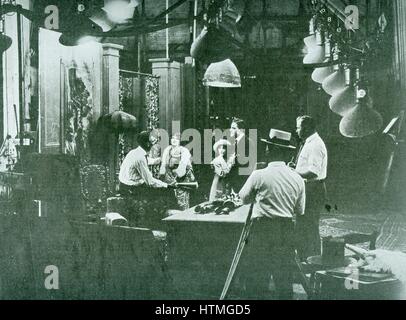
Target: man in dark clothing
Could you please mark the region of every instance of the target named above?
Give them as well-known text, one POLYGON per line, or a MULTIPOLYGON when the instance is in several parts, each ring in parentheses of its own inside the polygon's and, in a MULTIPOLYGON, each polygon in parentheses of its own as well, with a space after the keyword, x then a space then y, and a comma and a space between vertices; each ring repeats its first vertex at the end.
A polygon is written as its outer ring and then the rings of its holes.
POLYGON ((247 132, 244 121, 238 118, 233 118, 231 123, 230 130, 231 142, 234 147, 235 159, 235 163, 232 168, 229 175, 229 180, 232 188, 236 193, 240 190, 249 176, 254 170, 256 165, 257 155, 256 136, 255 141, 250 137, 248 137, 247 132))

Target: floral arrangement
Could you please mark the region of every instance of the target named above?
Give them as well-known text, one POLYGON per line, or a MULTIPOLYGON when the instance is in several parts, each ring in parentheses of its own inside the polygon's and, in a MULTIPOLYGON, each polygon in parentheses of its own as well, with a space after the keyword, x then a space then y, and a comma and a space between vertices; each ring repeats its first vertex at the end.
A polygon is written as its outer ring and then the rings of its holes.
POLYGON ((91 125, 93 109, 93 101, 91 92, 87 89, 83 79, 77 76, 77 69, 72 67, 69 71, 69 93, 66 113, 65 132, 65 153, 72 155, 77 156, 82 163, 87 163, 90 161, 89 138, 89 134, 91 125))
POLYGON ((147 120, 147 129, 150 130, 157 129, 159 125, 159 83, 158 78, 150 76, 152 77, 146 77, 145 82, 145 87, 146 99, 145 104, 147 120))

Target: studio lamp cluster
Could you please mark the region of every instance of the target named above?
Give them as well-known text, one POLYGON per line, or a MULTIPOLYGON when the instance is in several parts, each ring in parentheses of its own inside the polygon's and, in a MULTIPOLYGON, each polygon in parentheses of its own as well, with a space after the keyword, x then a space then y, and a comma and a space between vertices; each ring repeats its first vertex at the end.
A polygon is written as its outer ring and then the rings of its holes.
POLYGON ((365 81, 361 78, 362 60, 359 55, 362 55, 362 50, 351 47, 351 31, 343 32, 345 28, 338 23, 339 19, 335 21, 330 15, 327 8, 318 9, 316 13, 311 20, 309 24, 309 36, 304 39, 306 55, 303 60, 303 64, 307 67, 314 69, 311 76, 312 80, 321 85, 321 88, 331 97, 329 101, 329 108, 335 113, 342 117, 339 128, 341 134, 346 137, 353 138, 358 138, 367 136, 376 132, 382 127, 383 121, 382 117, 377 111, 373 109, 373 101, 366 85, 365 81), (355 55, 352 54, 352 50, 356 51, 355 55), (344 36, 348 38, 343 41, 344 36))

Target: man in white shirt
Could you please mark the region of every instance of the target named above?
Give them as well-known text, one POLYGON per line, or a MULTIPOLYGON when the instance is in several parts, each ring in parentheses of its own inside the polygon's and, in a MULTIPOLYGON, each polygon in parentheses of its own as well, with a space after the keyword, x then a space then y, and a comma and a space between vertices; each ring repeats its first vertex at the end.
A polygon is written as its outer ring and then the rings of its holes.
POLYGON ((140 187, 163 188, 167 188, 167 184, 160 180, 154 178, 148 166, 148 161, 147 156, 152 146, 150 141, 148 132, 141 132, 137 139, 139 146, 135 149, 131 150, 126 156, 121 165, 119 175, 119 182, 124 185, 123 188, 131 189, 131 187, 140 187))
POLYGON ((327 177, 327 172, 328 156, 326 147, 323 141, 317 132, 314 119, 309 116, 302 116, 297 119, 297 133, 302 142, 302 145, 297 157, 296 170, 306 181, 306 213, 302 219, 298 219, 297 229, 298 243, 298 252, 301 259, 304 260, 309 256, 320 255, 321 251, 319 228, 319 220, 325 198, 325 180, 327 177))
POLYGON ((119 173, 120 189, 120 193, 129 197, 129 201, 133 202, 132 209, 132 213, 133 217, 128 217, 131 224, 142 227, 154 228, 160 224, 160 220, 165 217, 166 210, 176 208, 172 200, 173 196, 168 190, 169 185, 161 180, 154 178, 148 166, 147 155, 152 146, 149 133, 145 131, 138 134, 137 141, 139 145, 136 149, 130 151, 122 162, 119 173))
POLYGON ((294 256, 294 224, 295 216, 300 216, 304 214, 305 206, 305 184, 300 175, 286 165, 295 149, 290 143, 290 133, 272 129, 270 135, 271 140, 260 140, 268 144, 267 156, 270 162, 265 169, 257 170, 252 173, 239 193, 239 195, 245 204, 254 202, 252 218, 253 222, 248 245, 242 259, 243 277, 245 277, 248 297, 253 294, 255 298, 264 298, 269 284, 269 273, 272 274, 275 286, 279 299, 291 299, 293 294, 292 268, 294 256))

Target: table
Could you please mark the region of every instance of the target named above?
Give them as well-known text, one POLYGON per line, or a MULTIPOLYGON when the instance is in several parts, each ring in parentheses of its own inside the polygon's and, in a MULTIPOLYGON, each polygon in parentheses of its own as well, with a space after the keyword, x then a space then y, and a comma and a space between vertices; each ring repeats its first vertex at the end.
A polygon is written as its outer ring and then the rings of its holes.
POLYGON ((237 208, 228 215, 216 215, 214 212, 206 214, 199 214, 195 213, 195 207, 180 212, 174 215, 168 217, 162 220, 168 223, 179 222, 184 222, 207 223, 230 223, 243 224, 245 223, 250 205, 244 205, 237 208))
MULTIPOLYGON (((321 255, 317 256, 312 256, 307 259, 307 263, 317 270, 317 271, 321 270, 332 269, 340 266, 333 265, 329 265, 323 264, 322 257, 321 255)), ((356 263, 356 259, 355 259, 352 257, 346 256, 345 258, 344 256, 344 262, 343 264, 344 266, 348 266, 353 263, 356 263)))
POLYGON ((178 290, 178 299, 218 299, 220 295, 239 240, 240 235, 249 211, 249 204, 238 208, 226 215, 216 215, 215 213, 199 214, 194 213, 194 207, 164 219, 168 235, 168 267, 175 286, 178 290))
MULTIPOLYGON (((312 295, 316 295, 316 285, 315 278, 316 272, 320 271, 324 271, 329 269, 333 269, 340 266, 334 266, 323 264, 323 260, 321 255, 317 255, 319 256, 314 256, 308 257, 306 261, 309 267, 310 271, 310 284, 309 282, 310 289, 312 292, 313 290, 312 295)), ((344 261, 343 266, 348 266, 357 262, 354 258, 346 256, 345 258, 344 256, 344 261)))
POLYGON ((366 300, 370 299, 375 300, 399 300, 401 297, 401 292, 403 287, 400 281, 392 276, 384 274, 366 272, 361 270, 358 268, 339 268, 325 271, 317 271, 315 274, 315 291, 314 298, 321 300, 366 300))

